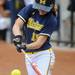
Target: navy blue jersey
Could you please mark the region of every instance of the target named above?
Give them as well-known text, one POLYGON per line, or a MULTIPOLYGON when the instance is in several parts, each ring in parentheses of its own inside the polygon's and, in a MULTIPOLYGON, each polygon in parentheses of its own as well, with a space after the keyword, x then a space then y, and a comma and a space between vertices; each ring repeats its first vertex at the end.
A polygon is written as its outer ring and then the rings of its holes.
POLYGON ((25 33, 26 31, 26 36, 27 38, 26 39, 28 44, 33 42, 37 40, 37 38, 41 35, 48 36, 48 38, 46 42, 45 42, 41 48, 34 50, 26 50, 29 51, 37 51, 49 49, 51 47, 50 40, 50 39, 52 32, 56 30, 57 26, 57 21, 56 16, 52 15, 50 12, 42 16, 38 14, 40 13, 36 10, 32 8, 32 5, 30 5, 28 6, 23 8, 18 14, 18 15, 24 22, 25 20, 27 25, 24 26, 26 26, 25 33))

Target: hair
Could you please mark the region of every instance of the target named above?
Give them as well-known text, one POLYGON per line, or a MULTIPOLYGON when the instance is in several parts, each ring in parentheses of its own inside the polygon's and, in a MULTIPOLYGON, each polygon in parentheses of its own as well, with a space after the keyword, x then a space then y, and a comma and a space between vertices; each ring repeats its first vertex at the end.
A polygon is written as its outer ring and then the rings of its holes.
POLYGON ((56 6, 55 0, 51 0, 51 2, 53 5, 52 11, 51 9, 52 14, 56 16, 57 8, 57 4, 56 6))
POLYGON ((51 9, 52 14, 56 16, 57 11, 57 7, 56 4, 54 4, 52 10, 51 9))

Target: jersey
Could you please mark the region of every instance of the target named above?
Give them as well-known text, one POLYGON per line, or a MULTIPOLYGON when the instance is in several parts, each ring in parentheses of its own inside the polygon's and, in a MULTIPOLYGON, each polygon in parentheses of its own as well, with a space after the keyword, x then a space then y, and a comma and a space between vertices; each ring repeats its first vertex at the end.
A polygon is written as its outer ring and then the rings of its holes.
POLYGON ((50 39, 52 33, 54 33, 52 32, 56 30, 57 26, 57 21, 56 16, 53 15, 49 12, 46 14, 42 16, 43 15, 39 15, 39 12, 32 8, 32 5, 30 5, 28 6, 23 8, 18 14, 19 18, 20 18, 25 22, 26 22, 27 25, 24 26, 26 26, 25 30, 26 34, 27 39, 26 37, 27 43, 28 44, 29 44, 36 41, 40 35, 47 36, 48 36, 48 38, 46 42, 45 42, 41 48, 34 50, 26 50, 29 52, 33 52, 37 51, 46 50, 50 48, 51 48, 50 39))

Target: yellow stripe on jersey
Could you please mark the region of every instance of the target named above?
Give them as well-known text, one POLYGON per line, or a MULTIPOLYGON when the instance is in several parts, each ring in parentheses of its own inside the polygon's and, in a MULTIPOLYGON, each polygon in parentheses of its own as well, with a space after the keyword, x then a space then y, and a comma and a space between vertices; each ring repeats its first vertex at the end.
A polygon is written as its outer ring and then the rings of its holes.
MULTIPOLYGON (((35 53, 46 51, 44 50, 39 50, 41 51, 33 52, 26 52, 26 54, 37 54, 35 53)), ((54 49, 50 48, 46 50, 50 51, 49 52, 54 49)))
POLYGON ((43 27, 43 25, 38 23, 39 22, 35 22, 33 18, 29 18, 28 22, 27 23, 27 27, 32 29, 40 31, 43 27))

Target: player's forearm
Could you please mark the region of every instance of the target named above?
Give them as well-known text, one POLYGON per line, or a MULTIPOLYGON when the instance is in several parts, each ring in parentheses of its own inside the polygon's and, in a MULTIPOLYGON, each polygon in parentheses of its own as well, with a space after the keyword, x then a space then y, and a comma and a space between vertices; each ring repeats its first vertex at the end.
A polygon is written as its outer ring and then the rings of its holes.
POLYGON ((28 44, 26 45, 27 49, 37 49, 41 47, 41 45, 40 45, 36 42, 32 42, 34 43, 28 44))
POLYGON ((18 35, 22 35, 20 28, 18 26, 14 25, 13 28, 13 33, 15 36, 18 35))
POLYGON ((16 36, 17 35, 22 35, 21 29, 23 25, 23 21, 19 18, 18 18, 15 23, 12 30, 14 35, 16 36))
POLYGON ((47 38, 47 36, 39 36, 37 40, 37 41, 34 42, 26 45, 27 49, 40 49, 38 48, 42 47, 42 45, 46 42, 47 38))

